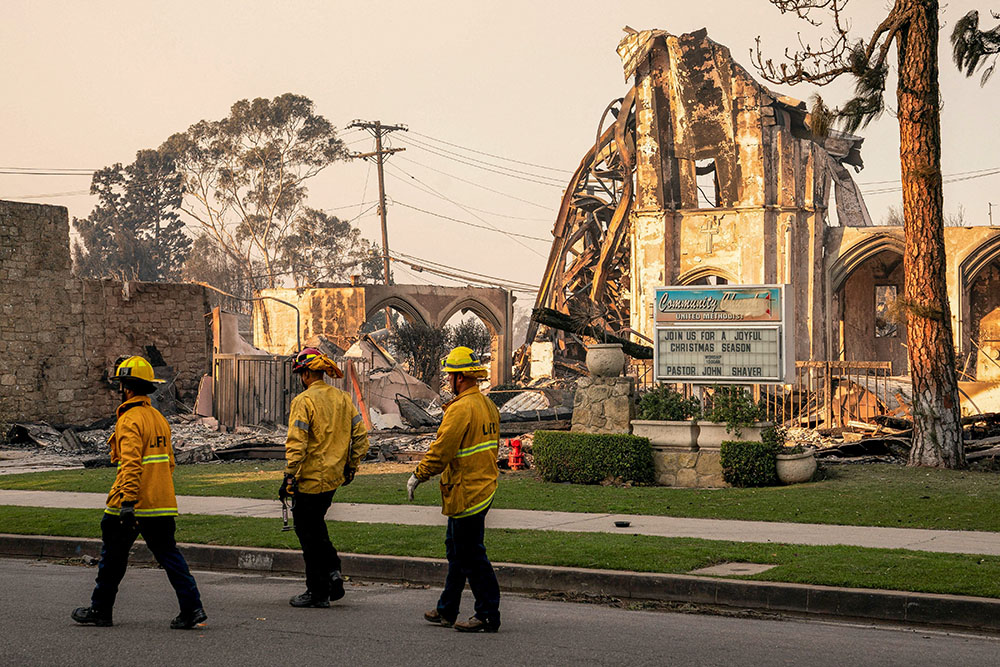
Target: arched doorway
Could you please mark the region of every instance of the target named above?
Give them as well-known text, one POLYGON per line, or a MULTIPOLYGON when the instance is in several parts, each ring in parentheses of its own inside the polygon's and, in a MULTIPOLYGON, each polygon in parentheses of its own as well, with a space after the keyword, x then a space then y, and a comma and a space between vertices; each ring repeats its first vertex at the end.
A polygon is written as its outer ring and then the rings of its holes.
POLYGON ((903 268, 902 241, 892 236, 880 234, 863 240, 840 257, 833 267, 831 279, 833 294, 832 301, 833 339, 835 343, 835 358, 851 361, 891 361, 893 375, 904 375, 908 373, 905 326, 894 302, 903 296, 903 268))
POLYGON ((503 329, 498 319, 485 305, 469 298, 448 309, 442 319, 444 325, 454 327, 453 333, 458 333, 463 339, 452 341, 457 344, 464 344, 481 353, 489 362, 490 373, 489 380, 491 385, 495 385, 503 381, 504 374, 501 366, 504 362, 503 345, 503 329), (482 339, 482 333, 486 333, 486 338, 482 339))
POLYGON ((427 318, 424 315, 415 305, 400 297, 395 296, 391 296, 372 304, 366 304, 366 322, 375 322, 380 321, 384 324, 386 319, 384 313, 388 309, 397 313, 406 321, 411 323, 416 322, 423 324, 428 324, 427 318))
POLYGON ((963 261, 960 268, 962 279, 962 319, 965 324, 962 333, 964 357, 961 361, 965 373, 980 381, 991 381, 1000 380, 1000 236, 995 236, 982 244, 963 261))

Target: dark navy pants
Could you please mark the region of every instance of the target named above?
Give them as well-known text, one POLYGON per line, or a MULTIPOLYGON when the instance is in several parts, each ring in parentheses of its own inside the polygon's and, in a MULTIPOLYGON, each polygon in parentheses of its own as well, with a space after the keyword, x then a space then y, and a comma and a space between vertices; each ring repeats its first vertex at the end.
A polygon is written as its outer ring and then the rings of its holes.
POLYGON ((178 599, 181 612, 189 612, 202 607, 200 596, 196 583, 183 556, 176 546, 174 516, 138 518, 136 529, 124 530, 117 515, 104 514, 101 525, 103 543, 94 592, 92 596, 91 607, 97 611, 110 614, 114 605, 120 583, 126 572, 130 550, 140 533, 156 560, 165 571, 178 599))
POLYGON ((496 576, 484 546, 484 525, 488 509, 471 516, 462 518, 449 518, 446 535, 446 553, 449 566, 445 584, 437 605, 437 610, 442 617, 451 620, 457 619, 463 590, 467 581, 475 599, 475 616, 489 624, 500 626, 500 592, 496 576))
POLYGON ((328 597, 330 590, 329 576, 331 572, 341 570, 341 560, 329 537, 325 516, 331 505, 334 491, 315 494, 296 493, 292 509, 296 534, 300 542, 305 563, 307 589, 315 595, 321 597, 328 597))

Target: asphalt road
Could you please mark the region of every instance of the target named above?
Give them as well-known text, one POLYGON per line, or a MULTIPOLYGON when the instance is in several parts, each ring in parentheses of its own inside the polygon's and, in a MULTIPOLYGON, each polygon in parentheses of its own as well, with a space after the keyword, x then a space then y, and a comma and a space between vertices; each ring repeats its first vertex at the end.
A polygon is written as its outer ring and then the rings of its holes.
MULTIPOLYGON (((496 635, 468 635, 426 624, 420 614, 435 603, 437 591, 386 585, 351 585, 346 598, 327 610, 290 608, 286 599, 304 589, 301 580, 196 571, 209 619, 205 627, 189 631, 169 630, 168 622, 176 613, 176 602, 163 571, 132 567, 124 580, 111 629, 79 626, 68 617, 73 608, 88 603, 96 568, 23 560, 0 560, 0 629, 0 665, 213 665, 264 665, 273 666, 341 664, 362 665, 740 665, 996 665, 1000 638, 791 620, 783 621, 625 610, 596 605, 543 601, 507 595, 502 602, 503 628, 496 635)), ((471 595, 464 607, 471 614, 471 595)))

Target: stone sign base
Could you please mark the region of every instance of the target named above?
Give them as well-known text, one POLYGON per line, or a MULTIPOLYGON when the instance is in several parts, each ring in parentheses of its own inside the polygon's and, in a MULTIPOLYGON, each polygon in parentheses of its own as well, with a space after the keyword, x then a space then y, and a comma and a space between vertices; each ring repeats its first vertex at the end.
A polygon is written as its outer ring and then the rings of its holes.
POLYGON ((634 420, 631 425, 633 434, 649 438, 653 449, 656 479, 660 485, 694 488, 717 488, 730 486, 724 481, 720 461, 720 449, 722 442, 729 440, 743 440, 760 441, 763 429, 772 425, 767 422, 759 422, 752 426, 742 426, 739 436, 728 432, 725 424, 692 420, 670 421, 634 420))
POLYGON ((635 415, 635 379, 630 377, 584 377, 578 381, 575 395, 571 430, 576 432, 611 434, 626 434, 631 432, 630 424, 635 415))
POLYGON ((693 448, 689 446, 652 444, 656 483, 665 486, 692 488, 718 488, 730 486, 723 479, 719 448, 693 448))

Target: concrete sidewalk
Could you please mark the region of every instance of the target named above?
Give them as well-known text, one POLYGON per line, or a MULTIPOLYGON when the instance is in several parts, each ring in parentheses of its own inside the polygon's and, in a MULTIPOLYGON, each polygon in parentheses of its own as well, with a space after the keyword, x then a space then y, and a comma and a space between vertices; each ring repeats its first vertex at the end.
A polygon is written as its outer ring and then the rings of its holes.
MULTIPOLYGON (((670 537, 685 537, 743 542, 815 545, 839 545, 934 552, 992 555, 1000 555, 1000 533, 747 521, 681 518, 656 516, 494 509, 488 514, 487 527, 574 532, 595 532, 637 534, 670 537), (613 524, 617 521, 629 521, 631 526, 619 528, 613 524)), ((445 525, 446 519, 436 506, 358 504, 335 502, 327 516, 328 520, 416 525, 445 525)), ((281 519, 280 502, 228 497, 178 496, 181 513, 281 519)), ((64 508, 103 508, 106 495, 93 493, 0 490, 0 505, 64 508)))

